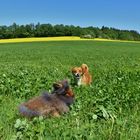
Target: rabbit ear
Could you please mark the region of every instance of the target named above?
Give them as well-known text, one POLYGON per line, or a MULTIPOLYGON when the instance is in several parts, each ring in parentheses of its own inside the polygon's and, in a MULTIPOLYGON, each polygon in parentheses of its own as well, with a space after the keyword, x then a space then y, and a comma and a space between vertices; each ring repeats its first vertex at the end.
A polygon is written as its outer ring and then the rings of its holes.
POLYGON ((81 66, 83 73, 88 72, 88 66, 86 64, 82 64, 81 66))
POLYGON ((73 72, 75 68, 74 66, 73 68, 71 68, 72 73, 73 72))
POLYGON ((58 89, 62 87, 63 85, 60 83, 54 83, 53 85, 54 89, 58 89))
POLYGON ((64 84, 68 84, 68 81, 67 80, 63 80, 62 83, 64 84))
POLYGON ((77 68, 79 67, 73 67, 71 70, 72 73, 75 73, 77 68))
POLYGON ((63 84, 64 89, 65 88, 69 87, 69 82, 67 80, 63 80, 62 82, 63 84))

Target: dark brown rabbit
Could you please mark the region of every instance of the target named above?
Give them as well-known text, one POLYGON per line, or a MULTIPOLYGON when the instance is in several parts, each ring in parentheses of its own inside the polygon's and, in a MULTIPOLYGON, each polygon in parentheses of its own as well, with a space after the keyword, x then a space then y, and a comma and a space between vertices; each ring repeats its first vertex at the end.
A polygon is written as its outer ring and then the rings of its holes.
POLYGON ((68 82, 65 80, 52 84, 54 89, 51 94, 47 93, 47 92, 41 95, 42 96, 35 97, 24 103, 23 103, 19 106, 19 110, 20 114, 28 118, 30 118, 38 116, 59 116, 64 113, 67 113, 69 111, 69 107, 74 101, 74 95, 70 87, 69 86, 68 82))

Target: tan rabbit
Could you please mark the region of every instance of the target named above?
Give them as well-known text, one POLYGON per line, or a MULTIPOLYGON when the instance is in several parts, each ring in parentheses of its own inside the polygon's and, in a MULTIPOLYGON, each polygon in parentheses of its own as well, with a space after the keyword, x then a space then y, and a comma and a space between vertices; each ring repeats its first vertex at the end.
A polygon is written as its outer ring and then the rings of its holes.
POLYGON ((74 77, 75 81, 78 86, 83 85, 90 85, 92 81, 92 76, 90 75, 88 66, 86 64, 82 64, 81 67, 76 67, 72 68, 72 73, 74 77))

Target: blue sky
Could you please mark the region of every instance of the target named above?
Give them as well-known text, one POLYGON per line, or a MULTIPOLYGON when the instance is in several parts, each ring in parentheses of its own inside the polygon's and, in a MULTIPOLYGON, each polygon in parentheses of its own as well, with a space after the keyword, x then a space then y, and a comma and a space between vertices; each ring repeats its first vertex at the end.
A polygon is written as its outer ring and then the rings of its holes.
POLYGON ((0 0, 0 25, 9 25, 15 22, 18 24, 36 23, 38 22, 42 23, 61 24, 73 25, 88 26, 100 27, 104 25, 104 26, 113 27, 117 28, 122 29, 136 30, 140 32, 140 0, 0 0))

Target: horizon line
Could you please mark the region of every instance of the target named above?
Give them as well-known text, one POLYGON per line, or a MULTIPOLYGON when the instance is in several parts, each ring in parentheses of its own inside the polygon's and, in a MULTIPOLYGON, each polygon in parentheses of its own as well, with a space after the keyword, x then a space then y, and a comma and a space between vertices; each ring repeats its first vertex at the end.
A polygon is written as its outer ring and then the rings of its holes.
POLYGON ((28 25, 32 24, 37 25, 38 23, 41 24, 50 24, 54 26, 57 25, 62 25, 67 26, 65 25, 72 26, 76 26, 77 27, 78 26, 84 28, 93 27, 102 29, 100 28, 104 27, 111 28, 119 30, 128 31, 135 31, 139 33, 140 35, 140 31, 136 29, 126 29, 122 28, 124 29, 121 28, 109 26, 104 25, 100 26, 86 25, 87 26, 82 25, 70 24, 56 23, 43 22, 39 22, 39 21, 35 23, 34 22, 26 23, 19 23, 13 22, 9 24, 0 24, 0 26, 10 26, 14 24, 14 23, 18 25, 28 25))

